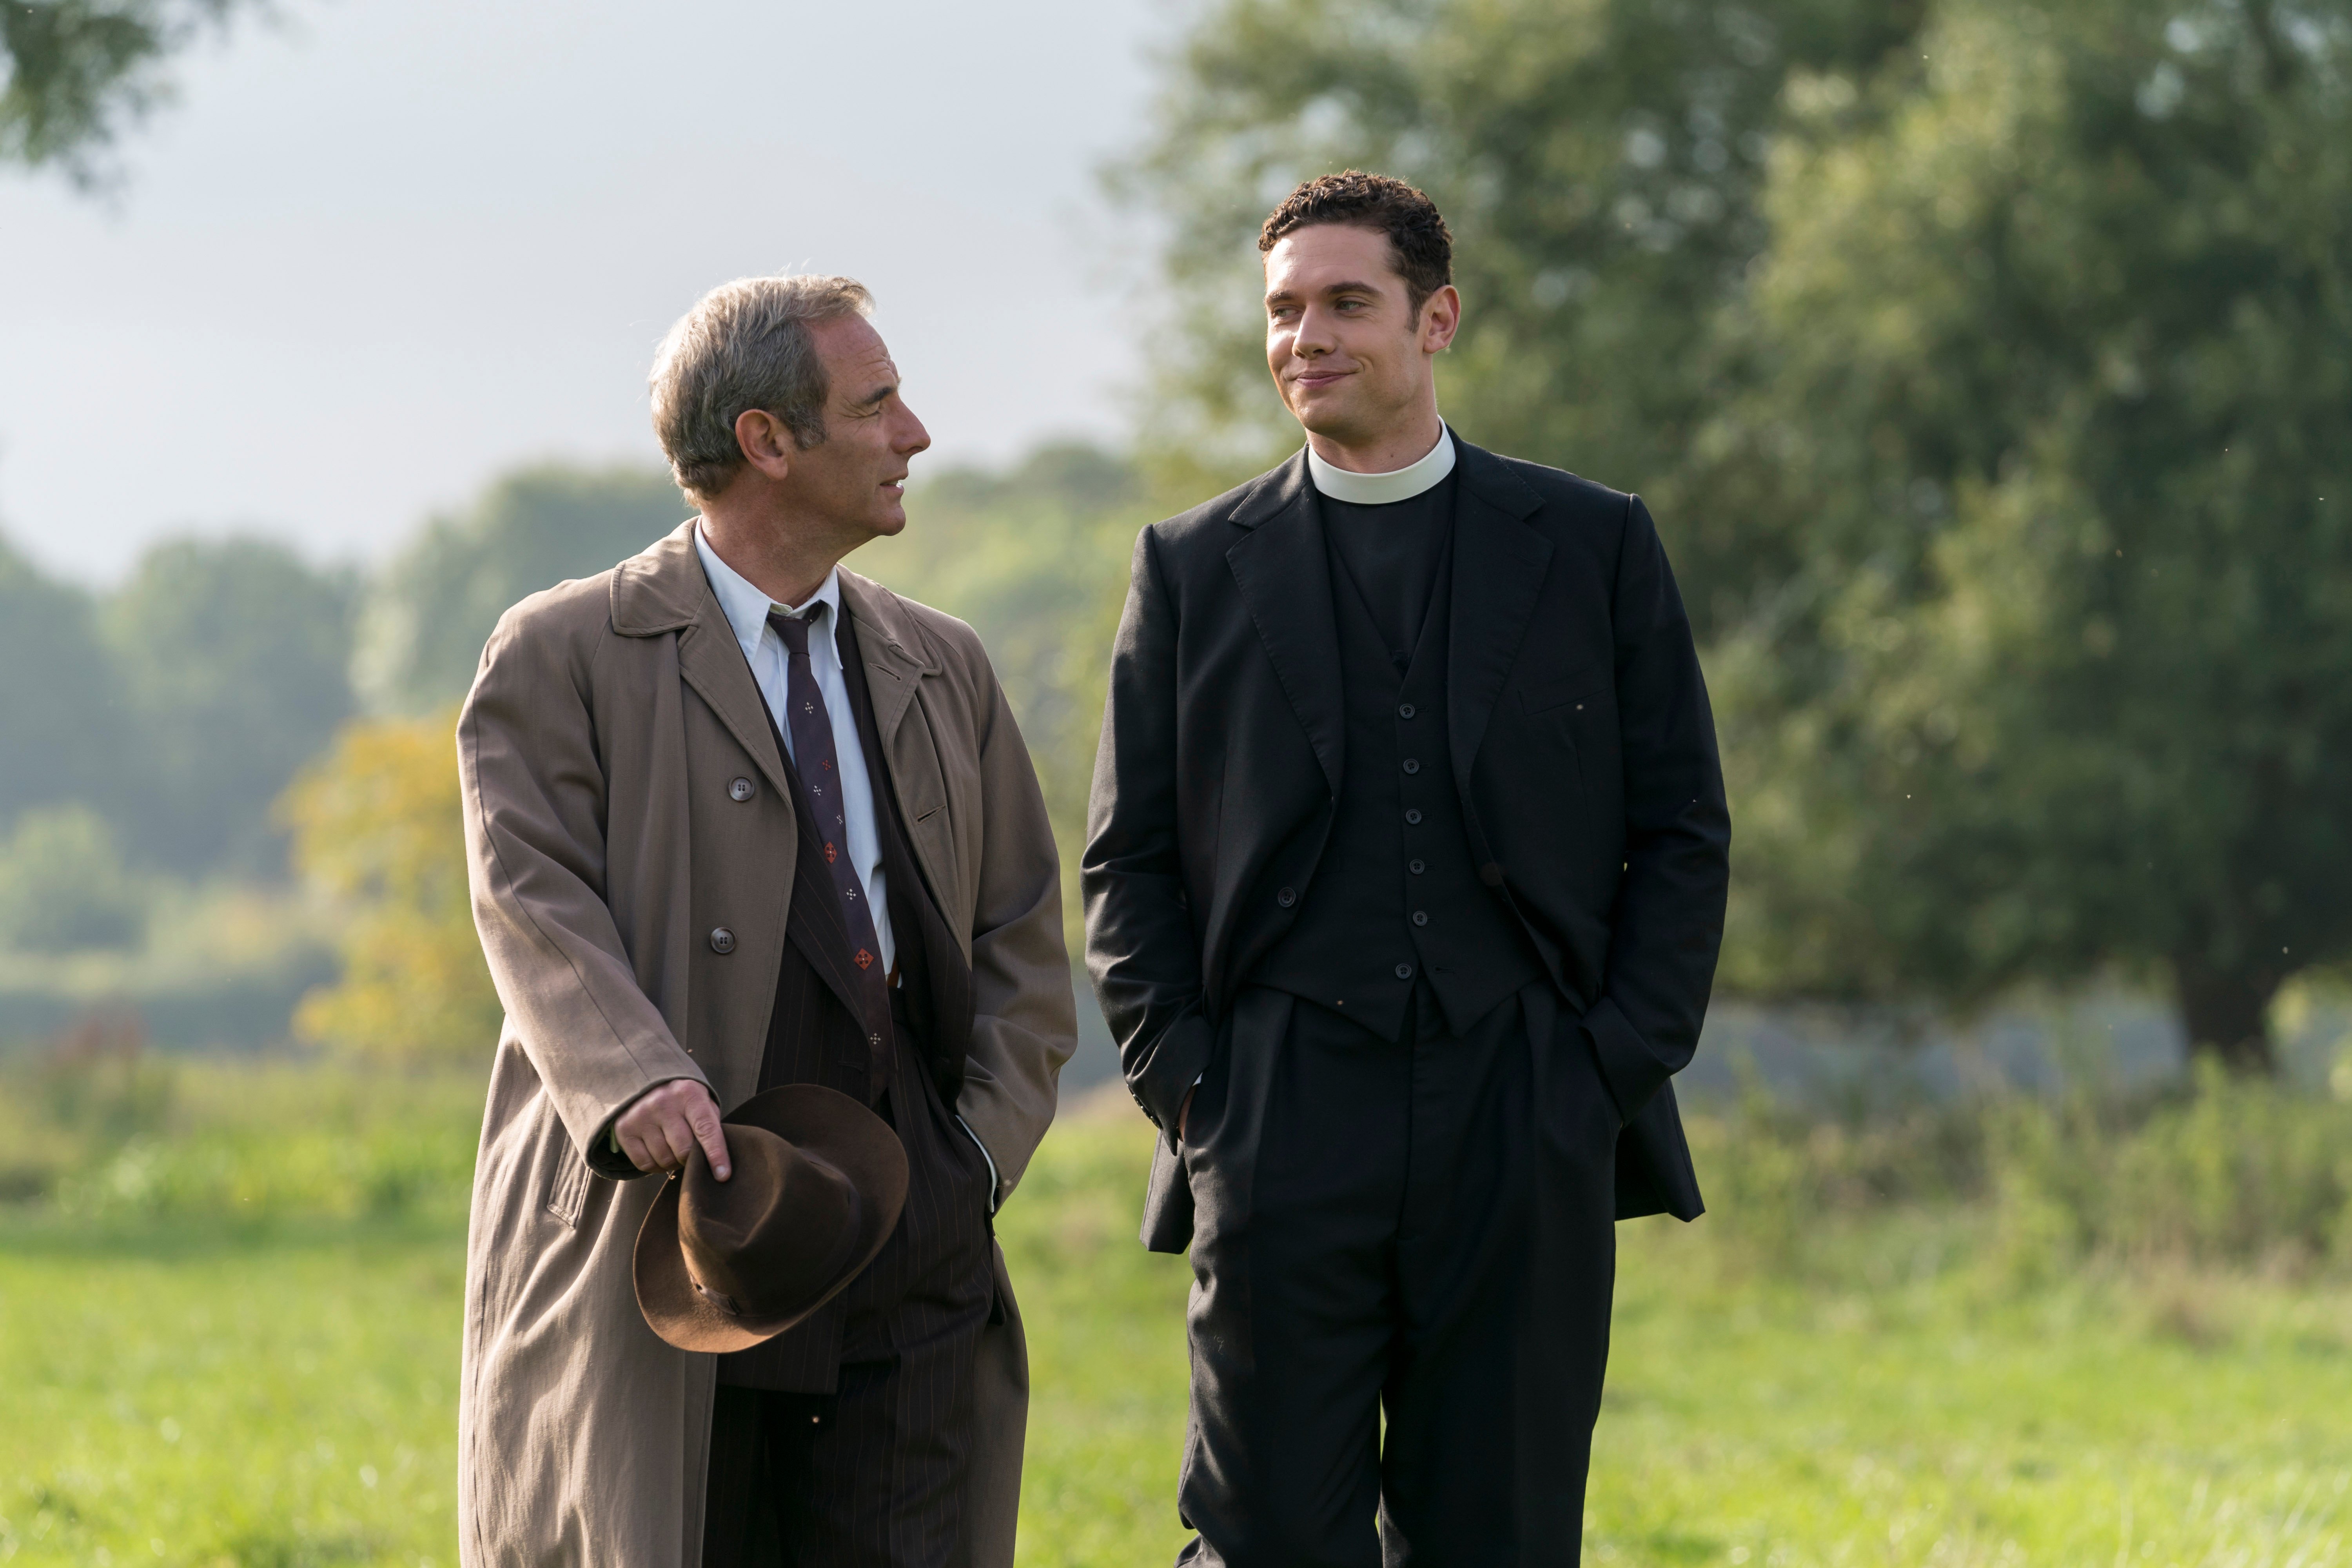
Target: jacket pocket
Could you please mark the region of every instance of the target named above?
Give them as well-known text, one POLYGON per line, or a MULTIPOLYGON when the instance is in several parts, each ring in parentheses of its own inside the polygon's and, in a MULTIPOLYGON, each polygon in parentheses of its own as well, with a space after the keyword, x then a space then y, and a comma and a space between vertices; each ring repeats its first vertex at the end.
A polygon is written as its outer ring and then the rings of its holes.
POLYGON ((576 1228, 594 1174, 568 1136, 559 1135, 556 1165, 549 1184, 544 1206, 548 1214, 567 1226, 576 1228))
POLYGON ((1613 677, 1607 668, 1592 666, 1553 679, 1533 683, 1521 689, 1522 710, 1530 716, 1545 713, 1574 704, 1586 706, 1610 689, 1613 677))

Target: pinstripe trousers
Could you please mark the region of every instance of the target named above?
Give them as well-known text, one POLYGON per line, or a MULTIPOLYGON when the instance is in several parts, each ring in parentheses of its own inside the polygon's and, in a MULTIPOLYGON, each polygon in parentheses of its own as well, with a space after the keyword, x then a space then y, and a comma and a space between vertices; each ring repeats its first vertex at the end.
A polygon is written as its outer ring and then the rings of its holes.
POLYGON ((983 1166, 929 1086, 902 1017, 883 1109, 908 1148, 910 1185, 900 1227, 876 1263, 848 1289, 835 1393, 825 1394, 720 1384, 714 1412, 705 1525, 704 1568, 950 1568, 961 1560, 961 1487, 970 1456, 974 1354, 994 1301, 983 1166))

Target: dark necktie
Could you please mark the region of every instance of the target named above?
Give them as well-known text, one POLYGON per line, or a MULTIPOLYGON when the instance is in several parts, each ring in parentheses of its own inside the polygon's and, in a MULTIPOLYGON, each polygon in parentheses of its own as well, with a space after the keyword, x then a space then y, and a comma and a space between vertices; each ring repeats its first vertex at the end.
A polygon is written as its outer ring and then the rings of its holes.
POLYGON ((768 619, 788 651, 787 717, 795 768, 809 799, 822 850, 840 898, 865 1027, 877 1053, 877 1070, 882 1068, 880 1032, 889 1028, 891 1016, 887 975, 867 898, 848 851, 845 799, 833 728, 825 703, 814 675, 809 650, 810 621, 772 610, 768 619))

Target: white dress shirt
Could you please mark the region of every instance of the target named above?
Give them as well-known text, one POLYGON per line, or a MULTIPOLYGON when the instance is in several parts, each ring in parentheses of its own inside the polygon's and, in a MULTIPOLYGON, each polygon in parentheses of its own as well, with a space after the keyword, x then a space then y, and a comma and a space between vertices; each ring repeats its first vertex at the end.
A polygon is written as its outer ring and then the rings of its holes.
MULTIPOLYGON (((873 782, 868 772, 835 634, 843 611, 838 567, 830 572, 815 594, 799 606, 781 606, 725 563, 709 545, 698 521, 694 541, 708 580, 738 640, 786 749, 797 767, 787 712, 790 655, 767 618, 772 609, 810 621, 809 660, 832 727, 839 769, 848 855, 864 889, 886 971, 895 972, 895 944, 888 914, 873 782)), ((990 1212, 993 1214, 1002 1180, 985 1146, 959 1114, 956 1121, 981 1150, 991 1177, 990 1212)))
POLYGON ((789 654, 767 618, 776 609, 810 622, 809 654, 812 669, 831 724, 839 768, 848 856, 865 893, 886 973, 895 968, 895 944, 890 926, 873 790, 834 633, 842 612, 838 567, 830 572, 815 594, 799 606, 778 606, 761 590, 729 566, 709 546, 698 521, 695 541, 706 574, 742 651, 794 765, 798 763, 787 715, 789 654))

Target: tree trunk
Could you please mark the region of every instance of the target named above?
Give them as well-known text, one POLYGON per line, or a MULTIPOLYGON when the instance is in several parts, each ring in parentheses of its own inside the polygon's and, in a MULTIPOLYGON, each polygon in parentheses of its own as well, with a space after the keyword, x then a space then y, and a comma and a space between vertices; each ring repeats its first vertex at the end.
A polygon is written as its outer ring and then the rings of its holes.
POLYGON ((2191 1056, 2210 1051, 2230 1070, 2240 1075, 2274 1076, 2277 1065, 2267 1026, 2267 1010, 2281 983, 2274 973, 2217 969, 2200 960, 2175 958, 2174 968, 2177 998, 2189 1039, 2191 1056))

